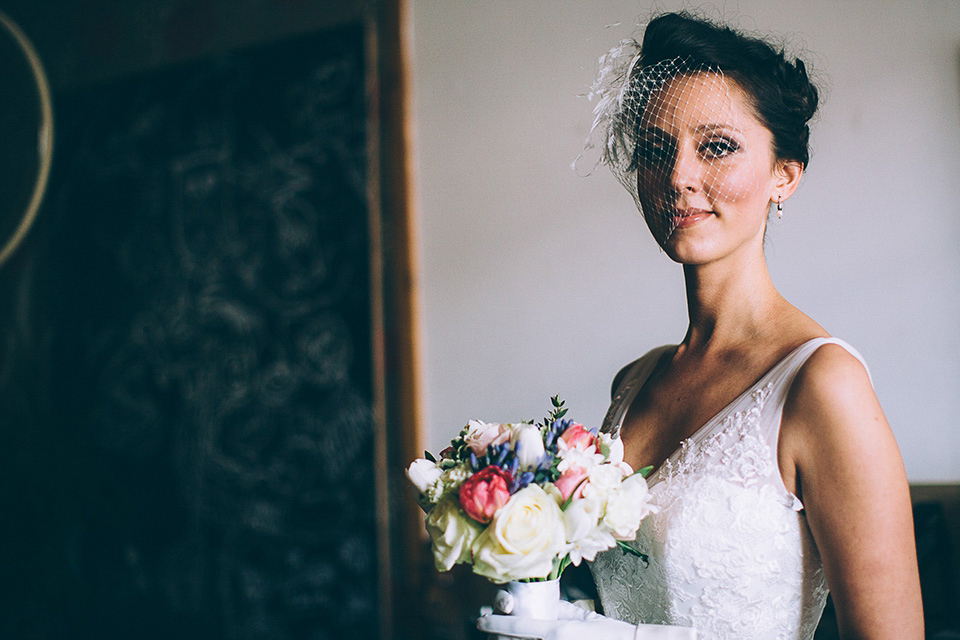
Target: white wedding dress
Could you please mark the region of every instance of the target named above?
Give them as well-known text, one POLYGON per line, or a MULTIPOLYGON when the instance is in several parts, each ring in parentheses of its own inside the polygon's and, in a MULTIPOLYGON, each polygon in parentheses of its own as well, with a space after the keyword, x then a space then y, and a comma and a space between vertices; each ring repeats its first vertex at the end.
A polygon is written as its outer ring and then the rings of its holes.
MULTIPOLYGON (((660 511, 645 518, 633 546, 650 558, 648 564, 615 548, 598 555, 591 568, 605 614, 623 621, 692 626, 703 640, 810 640, 814 635, 828 592, 821 563, 799 499, 785 488, 777 464, 777 441, 785 397, 796 372, 816 349, 827 342, 841 345, 862 361, 862 357, 846 343, 832 338, 817 338, 800 345, 687 440, 647 480, 660 511)), ((626 410, 668 347, 660 347, 635 362, 617 388, 602 430, 618 435, 626 410)))

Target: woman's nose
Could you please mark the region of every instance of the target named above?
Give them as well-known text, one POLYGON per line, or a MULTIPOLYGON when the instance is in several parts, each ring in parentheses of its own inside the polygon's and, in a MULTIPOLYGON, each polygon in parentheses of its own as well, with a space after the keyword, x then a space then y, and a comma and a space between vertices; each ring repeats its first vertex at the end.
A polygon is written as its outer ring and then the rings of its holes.
POLYGON ((703 166, 695 149, 690 148, 686 145, 681 145, 676 151, 670 176, 671 186, 678 191, 698 191, 702 181, 702 174, 703 166))

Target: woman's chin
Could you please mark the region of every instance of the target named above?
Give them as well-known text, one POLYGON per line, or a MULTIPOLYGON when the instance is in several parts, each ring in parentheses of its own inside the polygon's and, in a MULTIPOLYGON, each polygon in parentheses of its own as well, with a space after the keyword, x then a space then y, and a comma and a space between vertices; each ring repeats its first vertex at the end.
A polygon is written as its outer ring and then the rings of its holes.
POLYGON ((664 253, 674 262, 684 265, 699 265, 706 264, 715 260, 719 257, 716 253, 716 248, 710 243, 698 242, 688 237, 678 237, 679 234, 674 234, 659 244, 664 253))

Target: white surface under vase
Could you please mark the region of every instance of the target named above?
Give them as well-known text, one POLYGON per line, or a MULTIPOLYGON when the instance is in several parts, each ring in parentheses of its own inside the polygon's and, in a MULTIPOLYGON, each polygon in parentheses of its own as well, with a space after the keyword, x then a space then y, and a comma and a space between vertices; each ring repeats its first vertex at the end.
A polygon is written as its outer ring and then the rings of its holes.
POLYGON ((505 614, 543 620, 554 620, 558 618, 560 594, 559 579, 531 582, 509 582, 503 585, 503 590, 497 594, 496 609, 505 614))

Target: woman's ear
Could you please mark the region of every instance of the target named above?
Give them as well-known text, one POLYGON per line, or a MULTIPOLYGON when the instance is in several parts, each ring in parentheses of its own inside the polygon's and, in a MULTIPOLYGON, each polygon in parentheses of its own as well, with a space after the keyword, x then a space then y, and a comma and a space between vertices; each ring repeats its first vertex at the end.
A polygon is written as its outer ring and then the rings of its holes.
POLYGON ((795 161, 778 162, 775 171, 775 179, 774 192, 771 196, 771 201, 775 202, 779 199, 783 201, 790 197, 799 185, 800 180, 803 174, 804 168, 802 163, 795 161))

